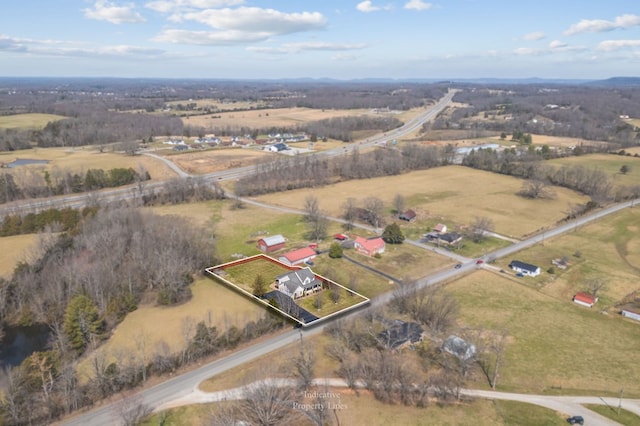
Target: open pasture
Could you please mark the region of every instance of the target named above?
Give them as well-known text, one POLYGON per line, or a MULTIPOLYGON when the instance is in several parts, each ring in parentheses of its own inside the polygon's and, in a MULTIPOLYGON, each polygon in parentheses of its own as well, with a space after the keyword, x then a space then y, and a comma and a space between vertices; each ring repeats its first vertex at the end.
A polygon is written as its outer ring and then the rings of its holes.
POLYGON ((36 234, 28 234, 26 235, 20 235, 4 237, 0 237, 0 277, 10 278, 13 273, 14 269, 18 262, 25 260, 28 254, 30 249, 34 248, 37 238, 36 234))
MULTIPOLYGON (((589 309, 572 303, 570 299, 559 299, 522 285, 498 274, 485 271, 478 271, 448 285, 445 289, 454 296, 460 305, 460 325, 476 329, 506 330, 509 335, 504 361, 501 367, 497 390, 533 393, 574 393, 600 395, 618 395, 620 388, 625 388, 625 396, 636 397, 640 396, 640 385, 636 379, 640 374, 640 357, 636 349, 640 343, 638 324, 629 322, 616 317, 602 315, 595 309, 589 309)), ((486 385, 486 379, 479 373, 472 378, 479 383, 470 385, 470 387, 486 385)))
POLYGON ((175 173, 164 163, 154 158, 142 155, 131 156, 110 152, 101 153, 94 147, 83 147, 79 148, 36 148, 29 150, 0 153, 0 162, 9 163, 17 159, 25 159, 46 160, 50 162, 45 165, 33 165, 21 166, 11 169, 12 174, 18 174, 26 168, 42 171, 48 171, 53 176, 69 173, 85 173, 89 169, 132 168, 138 172, 141 168, 149 172, 153 180, 163 180, 175 177, 175 173))
POLYGON ((550 160, 544 163, 560 167, 565 165, 570 166, 575 166, 579 165, 589 169, 595 169, 603 171, 610 177, 611 181, 614 185, 636 185, 640 184, 640 157, 626 156, 611 154, 590 154, 588 155, 568 157, 550 160), (630 169, 626 174, 621 174, 620 169, 625 165, 630 169))
MULTIPOLYGON (((153 303, 140 305, 138 309, 130 313, 126 317, 114 330, 108 341, 96 350, 110 362, 123 357, 131 357, 135 360, 143 356, 148 360, 157 352, 160 346, 166 344, 173 353, 185 347, 185 333, 191 337, 197 323, 203 320, 207 326, 215 326, 221 333, 233 325, 241 329, 249 322, 257 320, 265 314, 264 308, 226 287, 214 282, 208 278, 200 277, 191 285, 192 297, 187 303, 171 307, 157 306, 153 303)), ((80 364, 77 370, 90 374, 93 355, 89 355, 80 364)))
MULTIPOLYGON (((468 225, 478 217, 489 217, 494 223, 496 232, 510 236, 519 237, 534 232, 543 226, 553 225, 565 216, 569 204, 585 203, 589 199, 565 188, 553 188, 557 195, 556 199, 550 200, 545 199, 529 200, 515 194, 521 189, 523 181, 513 177, 457 166, 448 166, 394 176, 344 182, 319 188, 297 190, 260 196, 255 198, 266 203, 302 209, 307 196, 311 194, 318 198, 321 210, 332 216, 338 217, 342 215, 344 202, 350 197, 355 198, 361 205, 366 197, 376 197, 382 200, 390 211, 395 195, 400 194, 406 198, 406 207, 418 212, 418 218, 414 225, 424 225, 425 230, 435 222, 447 221, 459 225, 468 225)), ((386 218, 390 222, 392 217, 390 213, 386 218)))
POLYGON ((632 292, 640 290, 640 210, 633 208, 615 214, 561 236, 545 241, 544 245, 538 245, 517 254, 510 258, 501 259, 496 263, 506 270, 511 258, 540 266, 543 272, 538 278, 520 278, 522 282, 540 288, 542 292, 569 302, 577 291, 589 291, 587 281, 596 278, 604 280, 606 284, 598 293, 599 300, 593 309, 598 311, 607 310, 610 315, 617 315, 619 311, 613 307, 632 292), (554 274, 546 273, 547 269, 552 266, 551 260, 563 257, 569 258, 570 266, 564 270, 554 267, 554 274))
POLYGON ((224 128, 228 126, 232 128, 246 127, 254 129, 279 128, 294 127, 308 122, 331 118, 353 116, 367 115, 372 114, 370 110, 365 109, 351 110, 337 110, 327 109, 323 110, 307 108, 277 108, 273 109, 265 109, 216 113, 209 115, 192 116, 187 119, 183 119, 184 123, 189 125, 200 126, 207 128, 224 128))
POLYGON ((0 116, 0 129, 42 129, 50 122, 61 120, 67 118, 63 116, 51 114, 29 113, 21 114, 0 116))

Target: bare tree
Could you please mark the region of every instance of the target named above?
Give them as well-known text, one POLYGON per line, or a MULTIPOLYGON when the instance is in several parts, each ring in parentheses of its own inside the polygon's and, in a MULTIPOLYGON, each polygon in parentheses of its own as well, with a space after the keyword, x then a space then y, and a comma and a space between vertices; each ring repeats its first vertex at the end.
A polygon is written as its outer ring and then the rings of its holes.
POLYGON ((245 398, 239 402, 239 411, 243 417, 252 424, 262 426, 269 426, 290 425, 297 424, 299 417, 293 409, 293 405, 295 398, 294 392, 290 386, 283 385, 272 379, 269 379, 257 382, 254 382, 245 393, 245 398))
POLYGON ((141 396, 137 395, 133 395, 128 397, 124 397, 115 407, 117 416, 121 421, 121 426, 135 426, 140 424, 145 418, 151 414, 152 410, 148 405, 144 404, 141 396))
POLYGON ((474 242, 478 243, 482 241, 486 238, 487 234, 494 230, 494 224, 491 218, 485 217, 476 217, 473 223, 469 226, 468 233, 468 237, 474 242))
POLYGON ((364 200, 365 218, 366 222, 375 227, 378 228, 384 225, 383 213, 384 211, 384 202, 380 199, 376 197, 368 197, 364 200))
POLYGON ((607 285, 607 281, 601 277, 596 277, 585 280, 585 284, 591 294, 596 298, 598 293, 600 290, 606 289, 607 285))
POLYGON ((396 214, 400 214, 404 211, 406 203, 405 198, 402 194, 396 194, 394 198, 394 199, 393 203, 396 214))
POLYGON ((294 360, 295 369, 293 373, 297 380, 299 390, 306 391, 311 387, 314 377, 315 357, 314 352, 312 347, 306 348, 301 335, 300 338, 300 350, 298 355, 294 360))
POLYGON ((555 199, 556 193, 549 187, 547 182, 543 180, 536 179, 532 179, 524 182, 521 189, 517 194, 526 198, 537 199, 541 198, 548 199, 555 199))
POLYGON ((343 211, 343 215, 342 216, 345 221, 345 229, 349 230, 353 229, 354 223, 357 218, 357 204, 355 198, 349 197, 345 202, 342 207, 343 211))
POLYGON ((508 333, 505 329, 500 331, 484 333, 480 336, 479 343, 480 344, 478 362, 492 389, 496 389, 497 383, 499 376, 499 370, 502 365, 504 359, 506 346, 508 338, 508 333))

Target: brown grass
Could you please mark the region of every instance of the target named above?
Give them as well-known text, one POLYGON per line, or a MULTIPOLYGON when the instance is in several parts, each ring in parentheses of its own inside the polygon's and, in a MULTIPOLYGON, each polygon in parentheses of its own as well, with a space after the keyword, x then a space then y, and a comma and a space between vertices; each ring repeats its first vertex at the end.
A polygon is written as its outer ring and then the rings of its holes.
MULTIPOLYGON (((424 171, 418 171, 401 175, 340 183, 310 190, 298 190, 261 196, 256 198, 266 203, 301 209, 307 196, 312 193, 320 200, 320 208, 335 217, 342 215, 342 206, 349 197, 355 198, 361 203, 366 197, 379 197, 390 210, 396 193, 403 195, 407 201, 407 206, 419 212, 418 221, 412 226, 432 226, 433 222, 446 221, 459 225, 471 224, 477 216, 488 217, 493 220, 497 232, 512 236, 522 236, 535 231, 542 226, 549 226, 554 224, 565 216, 568 205, 587 202, 587 198, 564 188, 554 188, 558 198, 551 200, 530 200, 515 195, 522 187, 522 180, 512 177, 472 169, 460 166, 447 166, 424 171)), ((390 214, 386 219, 391 220, 390 214)))
POLYGON ((41 165, 22 166, 12 169, 12 173, 18 173, 25 168, 33 168, 37 170, 47 170, 54 176, 67 172, 84 174, 88 169, 108 169, 120 167, 126 168, 130 167, 137 171, 142 167, 147 170, 154 180, 162 180, 175 177, 175 173, 164 163, 151 157, 141 155, 131 156, 109 152, 101 153, 93 147, 73 148, 38 148, 26 151, 0 153, 0 162, 11 162, 17 158, 47 160, 51 162, 45 166, 41 165))
MULTIPOLYGON (((179 306, 167 307, 157 306, 152 303, 140 306, 136 311, 130 313, 114 330, 108 341, 97 350, 104 354, 111 362, 123 354, 137 358, 141 354, 136 342, 141 341, 145 343, 146 356, 149 357, 155 352, 157 343, 164 342, 168 344, 172 351, 180 351, 184 346, 184 325, 186 321, 192 321, 194 327, 197 322, 203 321, 209 326, 216 326, 221 332, 233 325, 241 328, 250 321, 256 320, 264 315, 264 308, 254 303, 224 286, 204 277, 197 279, 191 287, 193 295, 189 301, 179 306)), ((91 356, 87 356, 80 364, 77 370, 87 373, 90 369, 91 356)))
POLYGON ((234 168, 248 166, 253 164, 259 159, 268 158, 274 154, 256 149, 227 148, 223 149, 214 149, 191 153, 192 152, 176 155, 172 155, 168 158, 175 163, 186 172, 194 174, 202 174, 234 168))
POLYGON ((0 129, 20 128, 21 129, 40 129, 45 127, 47 123, 60 120, 67 117, 51 114, 27 113, 25 114, 10 115, 4 116, 0 116, 0 129))
POLYGON ((0 277, 9 278, 12 274, 15 267, 19 261, 23 261, 31 249, 33 248, 37 238, 36 234, 29 234, 25 235, 21 235, 5 237, 0 237, 0 277))

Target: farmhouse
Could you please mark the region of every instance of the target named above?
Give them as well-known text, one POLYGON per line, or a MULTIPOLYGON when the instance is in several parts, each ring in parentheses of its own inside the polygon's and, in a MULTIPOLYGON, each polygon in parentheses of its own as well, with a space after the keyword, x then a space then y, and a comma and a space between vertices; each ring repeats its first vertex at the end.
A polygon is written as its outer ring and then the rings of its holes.
POLYGON ((640 321, 640 312, 636 310, 628 309, 630 308, 626 308, 621 310, 621 315, 625 317, 640 321))
POLYGON ((354 241, 354 249, 359 252, 368 256, 374 256, 377 254, 382 254, 385 250, 385 243, 382 237, 365 238, 363 237, 357 236, 354 241))
POLYGON ((440 235, 437 237, 439 241, 445 244, 450 245, 455 245, 462 241, 462 235, 456 232, 450 232, 452 233, 447 233, 440 235))
POLYGON ((516 260, 512 260, 510 264, 509 263, 509 268, 521 274, 530 276, 534 277, 539 275, 541 271, 539 266, 534 265, 530 264, 516 260))
POLYGON ((415 211, 411 209, 409 209, 399 215, 399 219, 404 220, 410 222, 414 222, 416 218, 417 215, 415 211))
POLYGON ((316 278, 314 273, 308 268, 296 270, 276 277, 276 285, 279 291, 295 299, 312 293, 322 289, 322 282, 316 278))
POLYGON ((422 341, 423 337, 423 329, 418 323, 412 322, 407 322, 400 320, 395 320, 391 326, 377 335, 378 340, 388 347, 394 349, 400 348, 406 345, 410 345, 422 341))
POLYGON ((258 240, 257 246, 259 250, 265 253, 270 253, 284 248, 286 239, 280 234, 262 238, 258 240))
POLYGON ((590 294, 582 292, 579 292, 575 294, 573 298, 573 302, 590 308, 591 307, 598 301, 598 298, 593 296, 590 294))
POLYGON ((288 252, 279 257, 279 261, 287 265, 291 266, 307 262, 313 260, 316 256, 316 252, 310 247, 305 247, 288 252))

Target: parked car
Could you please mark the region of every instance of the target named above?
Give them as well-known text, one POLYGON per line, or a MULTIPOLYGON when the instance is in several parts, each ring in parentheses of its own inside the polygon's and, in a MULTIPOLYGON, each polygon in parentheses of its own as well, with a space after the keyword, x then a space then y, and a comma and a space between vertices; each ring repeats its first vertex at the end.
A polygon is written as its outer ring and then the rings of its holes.
POLYGON ((584 424, 584 420, 582 416, 573 416, 569 418, 568 417, 567 422, 570 424, 577 424, 582 425, 584 424))
POLYGON ((479 259, 476 261, 476 265, 477 264, 479 265, 484 263, 485 262, 481 259, 479 259))
POLYGON ((520 277, 524 277, 524 274, 520 272, 515 274, 517 275, 515 276, 520 277))
POLYGON ((454 268, 456 269, 460 269, 462 266, 463 265, 459 263, 457 264, 456 264, 454 268))

